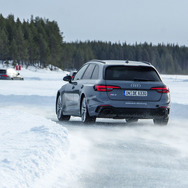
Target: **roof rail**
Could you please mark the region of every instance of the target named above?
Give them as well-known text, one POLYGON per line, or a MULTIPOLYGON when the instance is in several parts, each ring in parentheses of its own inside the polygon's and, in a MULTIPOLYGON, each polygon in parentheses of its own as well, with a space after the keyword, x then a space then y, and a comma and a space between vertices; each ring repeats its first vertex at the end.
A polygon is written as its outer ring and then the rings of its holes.
POLYGON ((91 62, 93 61, 103 63, 105 64, 105 62, 101 60, 95 59, 93 59, 88 62, 91 62))
MULTIPOLYGON (((92 62, 92 61, 101 63, 105 64, 107 63, 103 60, 93 59, 88 62, 92 62)), ((149 65, 151 65, 151 63, 146 61, 136 61, 142 63, 149 65)), ((129 60, 127 60, 129 59, 125 60, 125 63, 129 64, 129 60)), ((130 62, 132 62, 131 60, 130 62)), ((133 60, 133 62, 134 62, 134 61, 133 60)))
MULTIPOLYGON (((151 65, 151 63, 146 61, 138 61, 138 62, 146 64, 151 65)), ((124 61, 126 62, 124 63, 127 63, 128 65, 129 61, 128 59, 124 61)), ((134 61, 133 60, 133 62, 134 62, 134 61)))
POLYGON ((141 61, 141 62, 146 64, 151 65, 151 63, 146 61, 141 61))

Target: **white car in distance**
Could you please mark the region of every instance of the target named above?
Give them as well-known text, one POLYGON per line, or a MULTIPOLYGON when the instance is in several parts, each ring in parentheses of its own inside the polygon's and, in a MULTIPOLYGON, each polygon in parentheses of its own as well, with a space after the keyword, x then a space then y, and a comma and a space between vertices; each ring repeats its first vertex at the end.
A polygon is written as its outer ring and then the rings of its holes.
POLYGON ((8 68, 7 71, 7 75, 13 80, 24 80, 24 78, 20 76, 20 72, 19 74, 15 69, 11 68, 8 68))

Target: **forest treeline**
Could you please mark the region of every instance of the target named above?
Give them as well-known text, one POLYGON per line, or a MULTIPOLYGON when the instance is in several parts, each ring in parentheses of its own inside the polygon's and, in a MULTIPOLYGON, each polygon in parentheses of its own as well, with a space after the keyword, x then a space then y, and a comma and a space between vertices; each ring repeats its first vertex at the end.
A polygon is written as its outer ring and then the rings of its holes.
POLYGON ((31 65, 39 64, 41 67, 45 67, 50 64, 59 65, 62 63, 62 35, 60 32, 58 25, 55 21, 50 21, 47 19, 42 19, 38 17, 34 18, 31 15, 31 19, 26 21, 21 22, 18 17, 15 22, 14 15, 9 15, 6 19, 0 14, 0 60, 6 61, 13 60, 14 64, 18 63, 19 64, 25 64, 26 66, 31 65))
POLYGON ((34 18, 31 15, 31 19, 26 21, 21 22, 18 17, 15 21, 14 15, 10 15, 5 19, 0 13, 0 60, 7 63, 12 60, 14 65, 20 64, 28 66, 31 65, 38 65, 41 67, 45 67, 51 64, 63 69, 77 69, 84 63, 92 59, 115 59, 126 60, 147 61, 153 64, 158 69, 160 73, 179 74, 188 74, 188 47, 171 44, 160 44, 156 45, 146 43, 138 44, 116 43, 97 41, 87 41, 83 42, 79 41, 68 43, 63 41, 63 35, 58 26, 57 22, 44 19, 38 17, 34 18))

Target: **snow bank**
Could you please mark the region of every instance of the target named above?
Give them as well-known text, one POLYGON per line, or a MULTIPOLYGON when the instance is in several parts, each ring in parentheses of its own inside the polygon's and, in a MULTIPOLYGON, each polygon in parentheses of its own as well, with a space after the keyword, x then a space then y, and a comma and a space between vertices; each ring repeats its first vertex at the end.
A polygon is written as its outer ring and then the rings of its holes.
POLYGON ((3 65, 0 61, 0 68, 7 69, 9 71, 11 75, 16 73, 19 72, 20 74, 24 79, 25 80, 33 80, 37 81, 46 80, 50 81, 51 80, 62 80, 65 75, 70 73, 66 71, 64 71, 58 68, 51 65, 45 68, 39 68, 39 66, 28 66, 27 68, 24 66, 23 65, 20 71, 16 71, 14 67, 10 64, 13 62, 10 62, 9 66, 3 65), (53 71, 51 70, 53 67, 53 71))
POLYGON ((69 72, 60 71, 56 71, 44 70, 40 69, 35 71, 23 68, 21 69, 20 74, 24 79, 24 81, 17 80, 11 81, 13 80, 8 81, 0 80, 0 94, 3 95, 13 95, 28 96, 32 95, 41 96, 51 96, 55 97, 59 88, 66 83, 63 79, 63 77, 69 72))
MULTIPOLYGON (((61 163, 67 161, 62 159, 66 159, 69 144, 68 137, 66 129, 62 127, 51 121, 41 117, 35 116, 25 113, 22 111, 6 109, 2 110, 1 108, 0 117, 0 187, 32 187, 37 185, 37 181, 42 181, 44 177, 56 170, 60 167, 67 165, 61 163)), ((48 180, 48 184, 50 183, 48 180)))
MULTIPOLYGON (((72 142, 66 128, 49 120, 52 119, 56 119, 55 110, 55 102, 57 90, 64 84, 63 77, 68 73, 61 70, 54 71, 38 69, 30 67, 28 69, 22 68, 20 74, 24 77, 24 81, 8 81, 0 80, 0 161, 0 187, 8 188, 41 187, 49 188, 64 187, 69 187, 69 184, 78 178, 80 173, 79 167, 80 163, 80 158, 83 158, 80 152, 79 142, 74 140, 77 144, 71 144, 72 142)), ((83 145, 84 147, 85 141, 82 141, 83 145)))

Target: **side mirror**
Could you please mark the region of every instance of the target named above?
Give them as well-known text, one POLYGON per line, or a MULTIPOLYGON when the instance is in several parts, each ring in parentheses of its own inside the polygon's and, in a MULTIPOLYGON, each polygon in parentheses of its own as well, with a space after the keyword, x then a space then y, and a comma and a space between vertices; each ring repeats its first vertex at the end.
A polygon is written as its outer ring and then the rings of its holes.
POLYGON ((70 75, 68 75, 64 77, 63 80, 69 82, 71 82, 72 78, 70 75))
POLYGON ((77 72, 75 71, 74 71, 70 73, 70 75, 72 78, 72 80, 75 76, 77 72))

